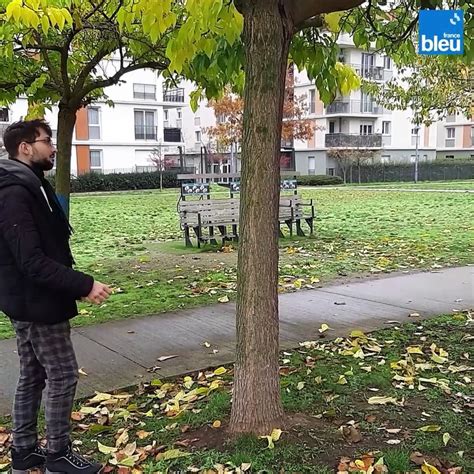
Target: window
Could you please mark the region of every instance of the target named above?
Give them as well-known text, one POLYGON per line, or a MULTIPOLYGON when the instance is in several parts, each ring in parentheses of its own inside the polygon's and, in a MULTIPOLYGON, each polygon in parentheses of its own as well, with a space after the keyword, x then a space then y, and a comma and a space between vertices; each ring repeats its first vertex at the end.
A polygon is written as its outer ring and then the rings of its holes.
POLYGON ((381 163, 386 164, 390 163, 391 156, 389 155, 381 155, 381 163))
POLYGON ((90 150, 89 154, 90 162, 90 170, 93 171, 98 171, 98 170, 102 171, 102 150, 90 150))
POLYGON ((180 119, 182 118, 182 110, 183 109, 179 108, 175 110, 177 110, 177 118, 180 119))
POLYGON ((374 111, 374 102, 373 97, 365 93, 361 93, 361 112, 364 113, 373 113, 374 111))
POLYGON ((156 115, 154 110, 134 110, 135 132, 135 139, 146 139, 157 140, 157 129, 155 119, 155 115, 156 115))
POLYGON ((415 127, 411 129, 411 132, 412 136, 417 136, 419 132, 419 127, 415 127))
POLYGON ((0 122, 9 122, 9 109, 7 108, 0 108, 0 122))
POLYGON ((334 176, 335 174, 335 168, 328 168, 327 167, 326 174, 330 176, 334 176))
POLYGON ((471 127, 471 145, 474 146, 474 127, 471 127))
POLYGON ((133 97, 136 99, 141 99, 156 100, 156 86, 152 84, 133 84, 133 97))
POLYGON ((384 56, 384 69, 389 70, 393 69, 392 68, 391 58, 388 56, 384 56))
POLYGON ((166 109, 163 111, 164 115, 164 120, 167 121, 169 120, 169 110, 166 109))
POLYGON ((455 128, 453 127, 451 127, 446 129, 447 131, 447 136, 448 140, 450 138, 455 138, 455 128))
POLYGON ((411 163, 415 163, 416 161, 416 155, 411 155, 410 160, 411 163))
POLYGON ((386 135, 390 135, 391 133, 391 122, 389 121, 383 121, 382 124, 382 134, 386 135))
POLYGON ((369 135, 373 134, 373 125, 371 124, 361 124, 360 127, 360 135, 369 135))
POLYGON ((200 117, 194 117, 194 125, 196 126, 200 126, 201 122, 200 121, 200 117))
POLYGON ((315 156, 308 156, 308 175, 315 175, 316 167, 316 161, 315 156))
POLYGON ((89 139, 101 139, 100 126, 100 109, 97 107, 88 107, 88 123, 89 139))
POLYGON ((226 122, 226 118, 225 115, 221 114, 220 114, 216 116, 216 122, 219 124, 224 123, 226 122))
POLYGON ((310 114, 314 114, 316 110, 316 90, 314 89, 312 89, 308 92, 310 93, 310 97, 309 112, 310 114))
POLYGON ((329 132, 330 134, 334 134, 335 132, 335 122, 333 121, 329 121, 329 132))
POLYGON ((182 88, 173 88, 171 89, 165 89, 163 95, 163 97, 164 101, 169 102, 184 103, 184 89, 182 88))
POLYGON ((454 155, 445 155, 445 158, 448 159, 454 159, 454 155))
POLYGON ((200 143, 201 141, 201 131, 197 131, 196 130, 195 135, 196 142, 200 143))

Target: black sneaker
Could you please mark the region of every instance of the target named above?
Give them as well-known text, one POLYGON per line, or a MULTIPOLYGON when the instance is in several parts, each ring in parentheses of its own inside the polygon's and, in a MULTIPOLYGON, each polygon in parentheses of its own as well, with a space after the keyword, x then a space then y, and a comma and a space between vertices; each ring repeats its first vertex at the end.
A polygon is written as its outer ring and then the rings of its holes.
POLYGON ((43 468, 47 457, 47 451, 38 445, 30 449, 21 449, 19 450, 12 448, 11 453, 12 461, 11 470, 12 474, 26 474, 30 470, 43 468))
POLYGON ((46 474, 95 474, 101 471, 103 466, 96 462, 90 461, 81 455, 74 452, 70 445, 67 448, 59 453, 52 454, 48 454, 46 462, 46 474))

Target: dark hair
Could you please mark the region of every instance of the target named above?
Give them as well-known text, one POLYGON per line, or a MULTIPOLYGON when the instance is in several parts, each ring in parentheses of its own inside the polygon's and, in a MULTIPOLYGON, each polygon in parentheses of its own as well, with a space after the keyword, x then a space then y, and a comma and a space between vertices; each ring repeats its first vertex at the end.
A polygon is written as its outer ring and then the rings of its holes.
POLYGON ((48 122, 42 119, 34 119, 36 120, 20 121, 13 123, 7 127, 3 135, 4 146, 8 153, 10 159, 16 158, 18 153, 18 147, 23 142, 33 142, 40 134, 40 129, 42 129, 50 136, 53 134, 48 122))

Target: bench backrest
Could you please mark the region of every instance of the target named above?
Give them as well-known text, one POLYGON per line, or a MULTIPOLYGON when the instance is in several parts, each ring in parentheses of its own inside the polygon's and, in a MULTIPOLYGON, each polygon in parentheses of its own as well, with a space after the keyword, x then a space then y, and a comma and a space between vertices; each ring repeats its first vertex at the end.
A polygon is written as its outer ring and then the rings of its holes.
MULTIPOLYGON (((235 198, 228 199, 208 199, 188 201, 181 201, 178 208, 180 216, 180 221, 182 225, 198 226, 198 214, 200 214, 201 222, 204 225, 214 223, 224 222, 228 224, 233 223, 238 223, 240 208, 240 200, 235 198)), ((303 217, 302 197, 298 195, 280 196, 279 221, 287 220, 291 218, 299 218, 303 217)))

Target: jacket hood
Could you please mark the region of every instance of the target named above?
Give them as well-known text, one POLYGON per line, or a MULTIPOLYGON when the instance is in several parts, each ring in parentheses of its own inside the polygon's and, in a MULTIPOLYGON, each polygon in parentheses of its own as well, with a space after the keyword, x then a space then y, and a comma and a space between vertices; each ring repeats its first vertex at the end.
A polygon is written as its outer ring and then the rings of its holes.
POLYGON ((1 188, 13 185, 22 185, 36 192, 41 188, 42 184, 40 180, 36 175, 33 170, 26 165, 17 161, 6 159, 0 161, 0 188, 1 188))
POLYGON ((49 209, 52 213, 52 208, 40 179, 38 177, 30 167, 20 162, 13 160, 8 159, 4 160, 0 160, 0 189, 15 185, 20 185, 26 187, 31 192, 44 198, 49 209))

